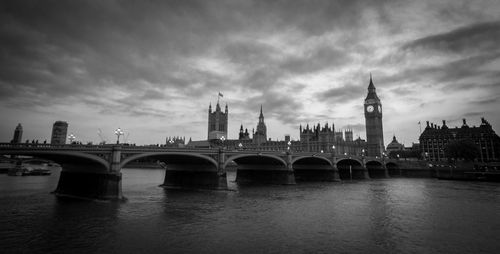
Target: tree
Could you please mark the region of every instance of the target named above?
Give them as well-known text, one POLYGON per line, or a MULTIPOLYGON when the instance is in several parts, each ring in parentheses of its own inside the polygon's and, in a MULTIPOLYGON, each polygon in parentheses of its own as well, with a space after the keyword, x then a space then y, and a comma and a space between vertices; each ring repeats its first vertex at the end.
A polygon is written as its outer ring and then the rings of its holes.
POLYGON ((449 142, 446 146, 444 152, 445 152, 445 156, 450 159, 452 158, 456 160, 459 159, 463 159, 467 161, 471 161, 478 157, 479 151, 479 149, 476 144, 472 141, 468 139, 460 139, 462 140, 457 140, 449 142))

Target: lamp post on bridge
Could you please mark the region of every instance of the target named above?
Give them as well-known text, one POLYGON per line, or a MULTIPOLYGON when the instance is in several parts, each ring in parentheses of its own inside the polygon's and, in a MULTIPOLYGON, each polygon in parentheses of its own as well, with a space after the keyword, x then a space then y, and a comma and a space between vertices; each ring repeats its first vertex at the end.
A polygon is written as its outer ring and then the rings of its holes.
POLYGON ((223 150, 224 146, 224 142, 226 138, 224 137, 226 136, 221 136, 220 141, 221 139, 221 147, 223 150))
MULTIPOLYGON (((386 165, 385 160, 387 156, 386 152, 383 152, 382 155, 382 161, 384 172, 386 178, 389 178, 389 174, 388 169, 386 165)), ((401 168, 399 168, 400 174, 401 176, 402 172, 401 174, 401 168)))
POLYGON ((122 128, 119 128, 114 131, 116 132, 114 132, 117 137, 117 144, 119 144, 119 139, 121 135, 124 135, 124 132, 120 129, 122 128))
POLYGON ((241 151, 243 146, 244 145, 240 142, 238 145, 239 150, 241 151))
POLYGON ((291 143, 292 145, 291 141, 288 141, 287 146, 288 144, 287 149, 287 151, 290 152, 291 150, 291 143))

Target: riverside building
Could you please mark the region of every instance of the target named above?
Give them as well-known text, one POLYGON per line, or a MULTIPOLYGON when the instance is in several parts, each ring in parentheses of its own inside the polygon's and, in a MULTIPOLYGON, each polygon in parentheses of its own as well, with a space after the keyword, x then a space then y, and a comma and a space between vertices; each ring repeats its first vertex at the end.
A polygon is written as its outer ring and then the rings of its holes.
POLYGON ((446 121, 444 119, 441 126, 427 121, 427 125, 425 129, 419 137, 421 151, 427 159, 435 161, 446 160, 448 159, 445 154, 445 149, 448 143, 457 140, 469 140, 475 143, 479 150, 479 154, 478 161, 485 162, 498 161, 500 157, 500 139, 493 129, 489 122, 482 117, 480 126, 468 126, 466 119, 463 119, 463 123, 461 127, 450 128, 446 125, 446 121))

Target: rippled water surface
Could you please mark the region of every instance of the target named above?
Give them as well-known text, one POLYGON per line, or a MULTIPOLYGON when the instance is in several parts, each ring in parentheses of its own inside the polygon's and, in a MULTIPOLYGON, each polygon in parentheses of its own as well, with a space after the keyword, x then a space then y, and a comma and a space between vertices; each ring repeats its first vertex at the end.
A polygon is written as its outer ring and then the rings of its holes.
POLYGON ((291 186, 239 186, 233 182, 235 174, 229 174, 229 185, 232 191, 197 191, 165 190, 157 186, 163 182, 164 174, 163 170, 125 169, 123 173, 123 192, 129 201, 123 203, 61 200, 48 193, 56 188, 59 173, 55 172, 52 176, 11 177, 0 174, 0 239, 1 253, 247 253, 496 253, 500 247, 500 184, 467 182, 441 181, 430 179, 392 179, 346 182, 342 183, 301 183, 291 186))

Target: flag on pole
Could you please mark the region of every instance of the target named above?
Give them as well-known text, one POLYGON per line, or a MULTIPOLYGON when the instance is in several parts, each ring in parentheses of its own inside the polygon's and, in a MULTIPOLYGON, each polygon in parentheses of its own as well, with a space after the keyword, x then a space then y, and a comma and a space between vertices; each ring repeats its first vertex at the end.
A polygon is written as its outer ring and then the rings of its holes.
POLYGON ((219 97, 223 97, 223 95, 220 91, 218 94, 219 97))

